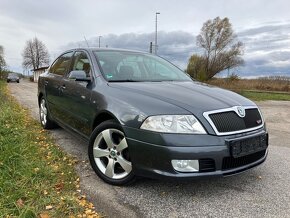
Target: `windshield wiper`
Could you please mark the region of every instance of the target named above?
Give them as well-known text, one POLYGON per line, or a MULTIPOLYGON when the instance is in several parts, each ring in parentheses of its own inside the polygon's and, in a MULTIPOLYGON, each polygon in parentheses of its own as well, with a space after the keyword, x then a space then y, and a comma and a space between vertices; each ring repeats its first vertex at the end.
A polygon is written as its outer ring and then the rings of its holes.
POLYGON ((109 80, 109 82, 144 82, 140 80, 139 80, 125 79, 123 80, 109 80))

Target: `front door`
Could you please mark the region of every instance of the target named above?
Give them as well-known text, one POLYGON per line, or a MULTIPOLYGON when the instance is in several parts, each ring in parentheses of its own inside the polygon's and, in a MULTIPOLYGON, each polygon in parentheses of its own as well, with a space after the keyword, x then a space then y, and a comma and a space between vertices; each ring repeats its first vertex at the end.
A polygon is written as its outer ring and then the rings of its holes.
POLYGON ((63 106, 67 116, 65 121, 68 125, 82 134, 89 137, 91 131, 90 126, 90 121, 94 113, 94 112, 91 106, 91 92, 93 85, 91 70, 91 66, 92 66, 87 54, 83 51, 77 51, 74 55, 72 67, 72 70, 82 70, 86 72, 87 78, 90 78, 92 80, 89 82, 85 82, 77 81, 69 79, 69 73, 62 85, 66 88, 62 90, 61 97, 64 98, 66 102, 63 106))

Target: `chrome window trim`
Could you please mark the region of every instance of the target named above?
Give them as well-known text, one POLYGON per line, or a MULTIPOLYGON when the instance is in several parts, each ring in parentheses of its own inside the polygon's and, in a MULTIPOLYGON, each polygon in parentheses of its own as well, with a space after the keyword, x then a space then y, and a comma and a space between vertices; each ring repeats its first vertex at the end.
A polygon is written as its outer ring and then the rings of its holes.
POLYGON ((217 135, 222 136, 227 135, 231 135, 236 134, 243 133, 251 131, 256 130, 263 127, 264 125, 264 120, 260 110, 257 106, 236 106, 228 108, 227 108, 215 110, 204 112, 203 115, 205 118, 209 123, 213 129, 216 134, 217 135), (246 109, 256 109, 259 111, 262 121, 261 125, 260 125, 256 127, 246 129, 242 130, 227 132, 219 132, 216 127, 215 125, 209 116, 210 115, 212 114, 225 112, 232 111, 236 112, 238 116, 239 116, 237 108, 239 107, 243 107, 246 111, 246 109))

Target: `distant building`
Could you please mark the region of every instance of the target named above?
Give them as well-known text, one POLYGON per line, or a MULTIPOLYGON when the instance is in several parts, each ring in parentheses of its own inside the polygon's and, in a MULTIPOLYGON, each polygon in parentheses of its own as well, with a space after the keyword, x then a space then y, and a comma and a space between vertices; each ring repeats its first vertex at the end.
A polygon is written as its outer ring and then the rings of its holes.
POLYGON ((48 68, 49 67, 42 67, 34 70, 33 71, 32 69, 33 73, 34 82, 38 82, 39 75, 45 72, 48 68))

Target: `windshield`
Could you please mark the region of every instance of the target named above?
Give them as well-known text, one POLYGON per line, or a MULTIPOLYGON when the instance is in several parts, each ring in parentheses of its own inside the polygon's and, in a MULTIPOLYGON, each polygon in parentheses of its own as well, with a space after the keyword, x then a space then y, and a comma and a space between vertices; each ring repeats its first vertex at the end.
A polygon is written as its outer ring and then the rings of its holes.
POLYGON ((9 77, 14 78, 18 77, 18 75, 13 73, 9 73, 8 76, 9 77))
POLYGON ((100 65, 103 74, 106 79, 111 82, 130 82, 153 81, 191 81, 190 77, 188 76, 181 70, 165 60, 157 56, 142 53, 123 51, 95 51, 94 53, 100 65))

